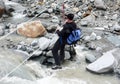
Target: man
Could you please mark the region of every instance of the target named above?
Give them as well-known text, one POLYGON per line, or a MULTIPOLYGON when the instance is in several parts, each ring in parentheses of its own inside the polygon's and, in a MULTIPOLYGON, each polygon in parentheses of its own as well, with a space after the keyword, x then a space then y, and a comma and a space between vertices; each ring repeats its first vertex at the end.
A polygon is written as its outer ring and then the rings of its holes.
POLYGON ((52 50, 53 55, 55 62, 56 65, 53 67, 51 68, 55 70, 56 69, 61 69, 62 67, 61 66, 61 62, 65 61, 64 60, 65 55, 64 50, 65 46, 67 43, 67 38, 72 31, 73 29, 77 28, 75 22, 73 21, 74 15, 70 13, 71 14, 64 15, 66 16, 65 20, 66 19, 64 26, 63 24, 63 29, 61 31, 57 30, 56 33, 58 34, 59 38, 56 42, 52 50), (60 50, 60 55, 58 55, 58 50, 60 50))

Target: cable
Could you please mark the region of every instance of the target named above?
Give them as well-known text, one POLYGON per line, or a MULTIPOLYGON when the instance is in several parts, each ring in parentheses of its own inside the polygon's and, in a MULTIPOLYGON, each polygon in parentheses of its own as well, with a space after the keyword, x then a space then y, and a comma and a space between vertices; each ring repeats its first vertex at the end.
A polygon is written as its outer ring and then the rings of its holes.
MULTIPOLYGON (((31 55, 30 54, 28 58, 27 58, 21 63, 11 71, 6 75, 2 78, 7 77, 20 67, 22 65, 31 57, 32 57, 33 53, 31 55)), ((34 52, 38 52, 36 51, 40 49, 38 49, 34 52)))
MULTIPOLYGON (((18 29, 20 28, 17 28, 15 29, 11 32, 1 37, 0 36, 0 40, 1 40, 5 38, 14 32, 18 29)), ((46 10, 42 11, 42 12, 38 14, 34 17, 27 21, 25 22, 30 22, 31 21, 40 15, 40 14, 44 12, 46 10)))
MULTIPOLYGON (((3 77, 1 78, 7 77, 16 70, 29 59, 33 54, 34 53, 30 54, 28 58, 27 58, 21 63, 11 71, 3 77)), ((9 35, 16 31, 16 30, 20 28, 16 28, 16 29, 9 33, 4 36, 3 35, 0 39, 1 40, 5 38, 9 35)), ((25 22, 27 22, 31 21, 37 17, 45 11, 47 10, 43 10, 42 12, 38 14, 34 17, 27 21, 25 22)), ((39 50, 38 48, 35 52, 38 50, 39 50)))

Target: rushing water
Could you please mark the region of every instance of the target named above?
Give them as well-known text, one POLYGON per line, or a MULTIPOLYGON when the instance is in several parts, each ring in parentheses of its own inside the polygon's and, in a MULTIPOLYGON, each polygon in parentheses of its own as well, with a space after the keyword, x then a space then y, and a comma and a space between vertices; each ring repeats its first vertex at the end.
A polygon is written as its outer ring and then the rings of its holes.
MULTIPOLYGON (((119 84, 120 82, 119 78, 115 77, 117 76, 111 73, 112 74, 94 74, 87 71, 86 68, 87 65, 84 59, 84 54, 88 52, 85 52, 81 51, 80 46, 77 46, 76 49, 77 55, 74 61, 69 61, 67 60, 64 64, 62 69, 60 70, 51 70, 51 68, 49 67, 44 66, 39 64, 40 63, 34 62, 30 62, 26 63, 26 66, 28 66, 32 68, 34 70, 33 75, 36 74, 40 76, 35 78, 37 79, 32 80, 32 81, 27 79, 23 79, 17 76, 8 77, 4 77, 0 79, 0 84, 57 84, 55 83, 60 84, 119 84)), ((23 74, 21 75, 25 75, 27 74, 23 74)), ((8 55, 6 54, 5 54, 6 56, 8 55)), ((11 55, 13 55, 12 53, 11 55)), ((28 68, 27 70, 29 70, 28 68)), ((25 71, 24 69, 23 71, 25 71)))
MULTIPOLYGON (((76 49, 77 54, 76 57, 75 61, 66 61, 61 70, 57 70, 53 71, 50 67, 43 66, 36 62, 26 62, 28 63, 24 64, 30 68, 21 68, 20 66, 19 71, 17 68, 15 71, 17 75, 16 76, 12 75, 11 77, 5 77, 3 76, 0 80, 0 84, 120 84, 120 81, 118 77, 115 76, 117 75, 110 73, 112 74, 94 74, 87 71, 86 68, 87 65, 84 58, 84 54, 88 52, 82 51, 81 52, 81 47, 77 46, 76 49), (21 78, 26 76, 29 75, 31 75, 36 78, 34 80, 30 80, 25 78, 21 78), (26 74, 27 71, 28 74, 26 74), (31 71, 32 68, 32 73, 31 71), (22 73, 23 71, 24 73, 22 73), (20 71, 22 72, 19 72, 20 71)), ((16 65, 18 65, 24 60, 21 61, 16 57, 18 56, 14 54, 10 54, 13 52, 4 51, 6 50, 1 50, 0 56, 1 60, 3 60, 2 56, 3 56, 7 58, 6 64, 7 66, 8 61, 12 59, 14 59, 15 60, 11 62, 13 63, 12 65, 16 64, 17 60, 19 60, 20 62, 16 65), (1 54, 2 52, 2 55, 1 54)), ((23 15, 17 15, 17 12, 13 18, 9 18, 7 21, 12 23, 12 22, 17 24, 25 20, 26 19, 20 18, 25 16, 23 15)), ((15 35, 13 35, 9 38, 16 42, 19 42, 24 39, 25 42, 26 38, 22 37, 19 37, 15 35)), ((0 41, 1 44, 6 44, 6 42, 3 38, 3 41, 0 41)), ((32 39, 26 39, 30 41, 32 39)), ((12 70, 13 70, 12 68, 9 72, 12 70)), ((5 66, 3 65, 4 66, 0 66, 1 67, 5 66)), ((9 67, 11 67, 10 65, 9 67)), ((7 76, 7 73, 6 74, 7 76)))

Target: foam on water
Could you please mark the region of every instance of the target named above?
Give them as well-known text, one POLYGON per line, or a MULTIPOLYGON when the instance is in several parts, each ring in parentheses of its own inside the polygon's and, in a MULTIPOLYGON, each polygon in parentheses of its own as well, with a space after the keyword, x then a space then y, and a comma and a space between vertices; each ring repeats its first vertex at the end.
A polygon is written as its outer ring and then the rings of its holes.
POLYGON ((50 76, 48 77, 47 77, 34 81, 27 80, 16 77, 7 78, 9 77, 7 77, 0 80, 0 84, 87 84, 85 81, 76 79, 68 79, 64 78, 60 79, 50 76))
POLYGON ((13 18, 16 19, 23 18, 27 15, 25 15, 18 13, 13 13, 13 18))

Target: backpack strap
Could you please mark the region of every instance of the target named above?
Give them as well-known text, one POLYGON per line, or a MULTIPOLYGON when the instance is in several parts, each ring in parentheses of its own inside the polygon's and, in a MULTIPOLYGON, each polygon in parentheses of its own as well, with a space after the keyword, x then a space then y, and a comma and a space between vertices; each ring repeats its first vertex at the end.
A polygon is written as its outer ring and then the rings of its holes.
POLYGON ((62 40, 62 36, 60 36, 59 41, 60 41, 60 45, 62 45, 63 41, 62 40))

